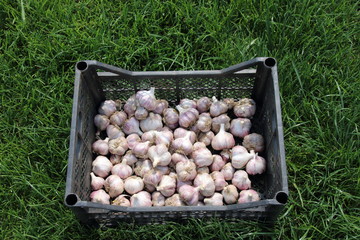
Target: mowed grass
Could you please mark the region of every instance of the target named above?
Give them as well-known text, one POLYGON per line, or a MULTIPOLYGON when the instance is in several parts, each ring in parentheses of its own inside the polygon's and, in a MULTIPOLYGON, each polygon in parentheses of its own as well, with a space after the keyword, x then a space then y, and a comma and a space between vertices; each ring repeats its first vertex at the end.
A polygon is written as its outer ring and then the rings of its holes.
POLYGON ((360 149, 359 125, 360 121, 359 28, 359 6, 357 1, 286 1, 282 0, 266 1, 106 1, 80 1, 60 0, 46 1, 24 0, 12 1, 0 0, 0 96, 1 100, 0 117, 0 239, 98 239, 243 239, 271 238, 278 239, 360 239, 360 233, 360 149), (271 56, 277 58, 279 75, 290 197, 285 209, 273 229, 266 229, 253 222, 230 223, 217 220, 207 222, 196 220, 187 223, 143 226, 124 224, 114 229, 89 229, 79 223, 73 214, 63 203, 70 128, 75 62, 79 60, 92 59, 132 70, 173 70, 218 69, 251 59, 258 56, 271 56))

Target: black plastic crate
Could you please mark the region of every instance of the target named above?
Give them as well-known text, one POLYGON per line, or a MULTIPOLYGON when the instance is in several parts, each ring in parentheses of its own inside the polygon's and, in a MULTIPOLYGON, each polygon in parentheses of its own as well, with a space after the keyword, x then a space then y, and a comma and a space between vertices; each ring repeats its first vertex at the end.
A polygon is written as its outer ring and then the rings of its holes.
POLYGON ((238 219, 247 219, 273 223, 284 207, 288 197, 288 188, 279 92, 276 60, 272 58, 260 57, 220 70, 190 71, 155 71, 133 72, 95 61, 81 61, 76 64, 70 145, 66 184, 65 203, 83 223, 99 225, 112 226, 121 221, 143 223, 159 223, 167 221, 180 221, 190 218, 220 218, 229 220, 238 219), (252 131, 264 135, 266 146, 265 151, 262 155, 267 161, 267 169, 265 173, 259 176, 250 176, 255 189, 261 193, 262 200, 255 202, 222 206, 149 207, 123 207, 90 202, 90 179, 91 165, 94 157, 90 147, 95 140, 96 131, 93 121, 100 103, 106 99, 119 99, 126 100, 139 89, 149 89, 151 86, 156 88, 155 94, 157 98, 167 99, 173 106, 182 98, 193 98, 201 96, 211 97, 215 96, 219 99, 229 97, 237 98, 250 97, 256 101, 257 109, 253 121, 252 131))

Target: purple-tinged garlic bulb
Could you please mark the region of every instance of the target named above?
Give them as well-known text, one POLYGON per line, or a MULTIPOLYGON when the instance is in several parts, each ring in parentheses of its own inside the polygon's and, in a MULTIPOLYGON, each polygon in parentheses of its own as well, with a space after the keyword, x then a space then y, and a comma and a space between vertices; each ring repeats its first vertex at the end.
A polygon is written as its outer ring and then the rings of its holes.
POLYGON ((124 187, 125 191, 130 194, 134 194, 139 192, 143 190, 144 188, 144 183, 142 178, 135 176, 131 176, 126 179, 125 178, 124 187))
POLYGON ((111 115, 110 118, 110 123, 115 126, 120 127, 124 124, 127 118, 127 114, 123 111, 117 111, 111 115))
POLYGON ((103 155, 107 155, 109 151, 109 145, 108 147, 109 138, 107 138, 104 140, 100 139, 96 141, 92 144, 92 151, 98 154, 103 155))
POLYGON ((213 157, 211 152, 208 148, 204 147, 206 148, 201 148, 193 151, 191 155, 192 158, 197 166, 200 167, 210 166, 213 162, 213 157))
POLYGON ((156 101, 156 106, 154 110, 153 111, 153 112, 161 115, 162 113, 163 115, 164 110, 168 108, 169 105, 167 101, 162 99, 156 101))
POLYGON ((232 180, 235 170, 232 166, 231 163, 227 163, 221 170, 222 174, 223 173, 225 180, 229 181, 232 180))
POLYGON ((90 196, 91 202, 106 204, 110 204, 110 197, 103 189, 99 189, 99 190, 91 192, 90 196))
POLYGON ((256 104, 254 100, 248 98, 244 98, 235 104, 233 110, 235 115, 240 118, 252 118, 256 111, 256 104))
POLYGON ((246 172, 251 175, 261 174, 265 172, 266 168, 266 162, 264 158, 256 154, 247 164, 246 167, 246 172))
POLYGON ((151 143, 148 141, 144 142, 140 142, 135 145, 132 150, 133 153, 136 157, 146 159, 144 158, 148 158, 148 151, 150 147, 151 143))
POLYGON ((165 206, 165 198, 160 192, 156 191, 157 192, 153 192, 151 196, 152 201, 152 205, 156 207, 157 207, 165 206))
POLYGON ((230 149, 225 149, 220 152, 220 156, 222 157, 225 162, 226 163, 230 161, 231 151, 230 149))
POLYGON ((115 101, 111 100, 107 100, 103 102, 102 102, 99 107, 98 110, 99 114, 104 115, 108 117, 110 117, 117 109, 116 110, 116 105, 115 101))
POLYGON ((199 135, 198 139, 199 141, 204 143, 207 147, 208 146, 212 143, 211 142, 215 135, 212 131, 209 131, 205 133, 201 132, 199 135))
POLYGON ((112 139, 109 142, 109 152, 112 154, 120 155, 121 156, 125 154, 125 153, 128 149, 128 145, 125 137, 118 137, 120 138, 112 139))
POLYGON ((110 124, 106 129, 106 132, 109 139, 115 139, 120 137, 124 137, 125 135, 120 128, 114 125, 110 124))
POLYGON ((131 150, 128 150, 125 155, 124 155, 122 159, 124 163, 125 163, 131 166, 132 165, 134 165, 138 160, 134 154, 133 154, 131 150))
POLYGON ((239 169, 244 168, 250 159, 254 158, 255 154, 255 153, 252 149, 249 154, 247 150, 245 147, 239 145, 234 147, 233 147, 231 151, 231 161, 232 165, 235 169, 239 169))
POLYGON ((264 138, 259 134, 255 133, 251 133, 251 134, 245 136, 242 143, 243 146, 250 151, 250 150, 254 150, 256 152, 261 152, 263 151, 265 146, 264 145, 264 138))
POLYGON ((218 133, 220 130, 221 123, 222 124, 224 124, 225 130, 226 131, 228 131, 229 130, 231 125, 230 122, 231 119, 230 118, 227 114, 222 114, 212 119, 212 128, 211 128, 214 133, 218 133))
POLYGON ((160 166, 168 166, 171 161, 171 155, 167 148, 165 144, 158 144, 160 145, 156 145, 149 148, 148 152, 148 156, 153 163, 153 167, 160 166))
POLYGON ((161 172, 162 175, 169 175, 171 170, 172 171, 174 171, 167 166, 156 166, 154 169, 161 172))
POLYGON ((107 157, 103 156, 98 156, 92 163, 92 171, 98 176, 104 178, 108 176, 113 166, 109 159, 107 157))
POLYGON ((219 155, 215 155, 217 154, 211 156, 213 156, 213 162, 210 167, 211 172, 216 171, 221 171, 221 170, 225 165, 226 163, 223 158, 219 155))
POLYGON ((156 191, 156 187, 150 184, 145 184, 144 190, 150 193, 152 193, 156 191))
POLYGON ((204 204, 206 205, 213 206, 220 206, 224 205, 223 200, 223 195, 219 193, 214 193, 214 195, 209 198, 205 198, 204 200, 204 204))
POLYGON ((178 138, 172 141, 171 148, 176 152, 181 154, 188 155, 193 151, 193 145, 190 139, 191 133, 193 132, 188 132, 184 137, 178 138))
POLYGON ((184 162, 188 160, 188 157, 187 159, 186 155, 178 153, 173 153, 171 157, 171 162, 175 165, 179 162, 184 162))
POLYGON ((197 170, 197 174, 204 173, 210 173, 210 171, 208 167, 204 166, 205 167, 198 167, 197 170))
POLYGON ((140 129, 139 121, 134 117, 132 117, 125 121, 125 122, 123 126, 122 125, 122 130, 123 130, 125 134, 129 135, 135 133, 141 136, 143 133, 140 129))
POLYGON ((169 147, 171 143, 173 140, 173 133, 170 131, 155 131, 155 143, 156 145, 163 144, 169 147))
POLYGON ((165 200, 165 206, 183 206, 185 205, 181 199, 180 200, 180 196, 179 194, 175 194, 165 200))
POLYGON ((181 161, 176 164, 176 172, 179 180, 183 182, 188 181, 194 180, 197 174, 195 162, 188 160, 185 161, 181 161))
POLYGON ((175 193, 176 189, 176 174, 169 174, 171 175, 166 175, 162 176, 162 178, 159 184, 156 189, 158 191, 160 191, 163 196, 168 197, 172 196, 175 193))
POLYGON ((141 120, 145 120, 148 116, 149 115, 148 111, 144 108, 140 106, 138 106, 134 114, 135 118, 140 121, 141 120))
POLYGON ((192 181, 181 181, 177 175, 177 182, 176 191, 179 192, 179 188, 184 185, 190 185, 190 186, 192 185, 192 181))
POLYGON ((214 181, 215 186, 215 190, 218 191, 222 191, 228 184, 225 180, 223 173, 222 173, 218 171, 215 171, 210 174, 214 181))
POLYGON ((200 114, 198 119, 196 123, 197 128, 202 132, 207 132, 211 130, 212 124, 212 119, 209 113, 203 113, 201 114, 200 114))
POLYGON ((133 116, 134 116, 135 112, 137 108, 137 102, 135 98, 135 95, 134 95, 130 97, 126 102, 124 106, 124 110, 127 115, 129 118, 133 116))
POLYGON ((163 112, 163 120, 166 126, 167 126, 171 129, 173 129, 177 128, 179 120, 179 115, 175 109, 171 108, 166 108, 163 112))
POLYGON ((238 188, 240 190, 245 190, 251 188, 251 182, 249 178, 247 173, 243 170, 239 170, 235 172, 233 177, 232 180, 232 184, 238 188))
POLYGON ((140 106, 141 106, 150 111, 153 111, 156 107, 156 99, 154 94, 155 90, 154 86, 153 88, 152 86, 149 91, 143 90, 137 92, 136 94, 136 98, 138 101, 140 106))
POLYGON ((213 101, 210 107, 210 114, 212 117, 216 117, 222 114, 227 112, 228 111, 228 107, 226 103, 222 101, 217 100, 217 99, 214 95, 212 99, 213 101))
POLYGON ((120 177, 121 179, 125 179, 129 177, 133 174, 133 170, 130 166, 125 163, 127 161, 122 161, 121 163, 114 165, 111 171, 113 175, 116 175, 120 177))
POLYGON ((175 139, 180 138, 184 138, 182 137, 188 136, 188 137, 190 140, 192 144, 194 144, 196 140, 196 134, 194 132, 186 130, 187 129, 181 128, 177 128, 174 132, 173 136, 174 136, 175 139))
POLYGON ((144 132, 142 136, 141 135, 141 139, 143 142, 148 141, 152 144, 156 143, 155 142, 156 132, 158 131, 153 130, 149 130, 151 131, 144 132))
POLYGON ((188 185, 184 185, 180 187, 179 190, 180 199, 188 205, 191 206, 195 206, 198 204, 199 196, 199 188, 188 185))
POLYGON ((198 173, 194 180, 194 185, 195 187, 199 187, 199 192, 205 197, 209 197, 213 195, 215 191, 215 184, 210 174, 206 173, 200 173, 199 175, 198 173))
POLYGON ((193 151, 195 151, 202 148, 206 148, 206 145, 204 143, 200 142, 195 142, 193 146, 193 151))
POLYGON ((207 97, 203 97, 198 100, 197 101, 197 105, 196 107, 199 113, 208 112, 212 103, 211 101, 212 100, 207 97))
POLYGON ((181 99, 179 105, 183 108, 196 108, 197 104, 196 105, 196 101, 188 99, 184 98, 186 99, 181 99))
POLYGON ((224 98, 226 99, 221 100, 227 104, 229 110, 233 108, 234 107, 236 103, 235 104, 235 99, 231 98, 224 98))
POLYGON ((248 190, 243 190, 240 192, 240 196, 238 200, 238 203, 245 203, 257 201, 260 201, 260 198, 259 193, 254 190, 250 189, 248 190))
POLYGON ((112 201, 112 205, 127 207, 130 207, 131 206, 130 202, 127 197, 129 196, 125 194, 121 194, 112 201))
POLYGON ((131 196, 130 199, 131 207, 151 207, 152 205, 151 197, 150 193, 149 193, 145 191, 141 191, 131 196))
POLYGON ((143 177, 145 173, 150 171, 152 168, 152 162, 149 160, 142 160, 144 161, 140 161, 136 162, 134 170, 135 174, 140 177, 143 177))
POLYGON ((145 173, 143 179, 144 183, 152 186, 157 187, 163 176, 163 175, 159 170, 151 169, 151 170, 145 173))
POLYGON ((239 118, 231 120, 230 131, 234 136, 238 137, 243 138, 250 133, 250 129, 252 125, 250 120, 246 118, 239 118))
POLYGON ((225 203, 228 204, 235 204, 237 202, 239 195, 237 188, 233 185, 229 185, 223 188, 225 189, 222 190, 222 194, 224 198, 225 203))
POLYGON ((101 189, 104 185, 105 181, 103 178, 95 176, 96 175, 92 172, 90 173, 91 177, 91 186, 92 190, 96 191, 97 190, 101 189))
POLYGON ((223 124, 222 123, 220 129, 219 133, 217 133, 213 139, 211 145, 214 150, 218 150, 229 149, 235 146, 235 141, 233 135, 227 132, 225 132, 225 125, 223 124))
POLYGON ((111 154, 110 159, 109 157, 110 162, 114 165, 121 163, 122 159, 122 156, 117 155, 113 154, 111 154))
POLYGON ((110 197, 114 198, 120 195, 124 190, 124 185, 123 181, 119 176, 115 175, 111 175, 107 177, 104 184, 105 189, 108 193, 110 197))
POLYGON ((134 148, 136 144, 141 142, 141 140, 138 134, 133 133, 133 134, 128 135, 126 138, 128 145, 129 149, 133 149, 134 148))
POLYGON ((190 127, 195 124, 198 118, 199 114, 199 112, 194 108, 182 108, 180 105, 176 106, 176 107, 180 114, 179 115, 179 125, 184 128, 186 128, 190 127))
POLYGON ((163 127, 162 120, 161 116, 159 114, 155 114, 151 112, 150 112, 148 117, 144 120, 140 121, 140 127, 143 132, 146 132, 152 130, 159 130, 163 127))
POLYGON ((110 123, 110 121, 108 117, 104 115, 97 114, 94 118, 94 123, 98 130, 101 131, 105 130, 110 123))

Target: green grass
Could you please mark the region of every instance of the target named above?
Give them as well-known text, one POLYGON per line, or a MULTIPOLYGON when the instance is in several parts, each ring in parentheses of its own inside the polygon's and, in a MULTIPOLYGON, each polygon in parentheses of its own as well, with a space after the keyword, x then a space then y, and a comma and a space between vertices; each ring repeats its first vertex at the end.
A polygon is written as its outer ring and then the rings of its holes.
POLYGON ((48 1, 22 0, 12 1, 0 0, 0 96, 1 100, 0 111, 0 239, 7 239, 181 239, 273 238, 278 239, 360 239, 360 233, 360 150, 360 92, 359 59, 360 19, 358 1, 312 1, 308 0, 240 1, 140 1, 84 1, 58 0, 48 1), (92 59, 132 70, 169 70, 218 69, 251 59, 257 56, 273 56, 278 62, 290 199, 273 230, 268 231, 251 222, 229 223, 214 220, 209 222, 193 221, 183 225, 175 224, 144 226, 124 224, 115 229, 88 229, 80 224, 70 210, 64 206, 63 201, 69 140, 75 62, 84 59, 92 59))

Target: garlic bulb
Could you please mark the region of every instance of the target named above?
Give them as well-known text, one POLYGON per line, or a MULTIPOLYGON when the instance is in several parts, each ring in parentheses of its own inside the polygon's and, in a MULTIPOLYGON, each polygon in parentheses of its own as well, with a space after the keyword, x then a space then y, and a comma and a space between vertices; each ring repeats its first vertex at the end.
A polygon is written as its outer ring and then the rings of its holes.
POLYGON ((104 140, 100 139, 96 141, 92 144, 92 151, 98 154, 103 155, 107 155, 109 151, 109 147, 108 144, 109 138, 107 138, 104 140))
POLYGON ((234 105, 234 106, 233 110, 235 115, 240 118, 252 118, 252 117, 255 113, 256 109, 256 105, 254 100, 246 98, 242 99, 234 105))
POLYGON ((126 137, 126 138, 128 145, 129 149, 133 149, 137 143, 141 142, 141 140, 139 136, 140 135, 133 133, 135 134, 131 134, 126 137))
POLYGON ((112 154, 111 153, 110 159, 109 157, 110 162, 114 165, 121 163, 122 157, 118 155, 112 154))
POLYGON ((212 123, 212 119, 209 113, 203 113, 201 114, 200 114, 198 119, 196 123, 197 128, 202 132, 207 132, 211 130, 212 123))
POLYGON ((212 117, 216 117, 222 114, 227 112, 228 111, 228 107, 227 104, 222 101, 217 100, 217 99, 214 95, 212 99, 213 101, 210 107, 210 114, 212 117))
POLYGON ((160 166, 167 166, 171 161, 171 155, 168 150, 168 149, 165 144, 158 144, 160 145, 156 145, 149 148, 148 152, 148 156, 153 163, 153 167, 160 166))
POLYGON ((194 144, 196 140, 196 135, 193 131, 189 131, 183 128, 177 128, 174 132, 173 136, 174 136, 175 139, 179 138, 188 137, 192 144, 194 144))
POLYGON ((142 160, 144 161, 140 161, 136 162, 134 170, 135 174, 140 177, 143 177, 145 173, 151 170, 152 168, 152 162, 149 160, 142 160))
POLYGON ((165 200, 165 206, 183 206, 185 205, 180 198, 180 195, 179 194, 175 194, 165 200))
POLYGON ((140 121, 140 127, 143 132, 146 132, 152 130, 159 130, 163 127, 162 120, 161 116, 159 114, 155 114, 151 112, 149 113, 149 117, 144 120, 140 121))
POLYGON ((138 101, 140 106, 141 106, 150 111, 153 111, 156 107, 156 99, 154 94, 155 90, 154 86, 153 88, 152 86, 149 91, 144 90, 136 92, 136 98, 138 101))
POLYGON ((151 170, 145 173, 143 179, 144 183, 147 184, 151 185, 155 187, 157 187, 163 176, 163 175, 160 171, 153 169, 151 169, 151 170))
POLYGON ((150 184, 145 184, 144 190, 150 193, 155 192, 156 191, 156 187, 150 184))
POLYGON ((211 164, 210 169, 212 172, 215 171, 219 171, 223 168, 226 163, 223 158, 219 155, 212 155, 213 159, 213 163, 211 164))
POLYGON ((204 166, 205 167, 198 167, 197 170, 197 174, 204 173, 210 173, 210 171, 208 167, 204 166))
POLYGON ((175 109, 171 108, 166 108, 163 112, 163 118, 164 122, 169 128, 174 129, 178 126, 179 116, 175 109))
POLYGON ((224 124, 225 130, 226 131, 228 131, 229 130, 231 125, 230 122, 231 119, 230 118, 227 114, 223 114, 219 116, 212 119, 212 128, 211 128, 214 133, 218 133, 220 129, 221 124, 224 124))
POLYGON ((239 118, 231 120, 230 131, 234 136, 238 137, 243 138, 250 133, 250 129, 252 125, 250 120, 246 118, 239 118))
POLYGON ((181 99, 179 105, 183 108, 196 108, 197 104, 196 101, 188 99, 184 98, 186 99, 181 99))
POLYGON ((239 170, 235 172, 233 176, 232 183, 235 186, 240 190, 245 190, 251 188, 251 182, 249 178, 247 173, 243 170, 239 170))
POLYGON ((105 182, 105 180, 103 178, 95 176, 96 175, 92 172, 90 173, 91 177, 91 186, 92 190, 96 191, 97 190, 101 189, 103 186, 105 182))
POLYGON ((219 193, 214 193, 214 195, 209 198, 205 198, 204 201, 205 205, 216 206, 220 206, 224 205, 223 202, 223 195, 219 193))
POLYGON ((129 118, 133 116, 134 116, 135 112, 137 108, 137 100, 135 99, 135 95, 134 95, 130 97, 126 102, 124 106, 124 110, 129 118))
POLYGON ((222 173, 218 171, 215 171, 210 174, 213 180, 214 180, 215 188, 216 191, 222 191, 228 184, 225 180, 223 173, 222 173))
POLYGON ((131 150, 127 151, 125 155, 124 155, 122 159, 124 163, 129 164, 127 165, 132 165, 136 163, 138 160, 134 154, 133 154, 131 150))
POLYGON ((211 152, 208 148, 204 147, 206 148, 201 148, 193 151, 191 155, 193 160, 194 160, 195 164, 199 167, 210 166, 213 162, 213 157, 211 152))
POLYGON ((191 132, 188 132, 184 137, 180 138, 178 138, 172 141, 171 147, 175 152, 180 153, 185 155, 189 155, 193 150, 193 146, 191 140, 190 142, 190 138, 191 132))
POLYGON ((230 149, 225 149, 220 152, 220 156, 222 157, 225 162, 225 163, 229 162, 231 154, 231 153, 230 149))
POLYGON ((235 99, 231 98, 226 98, 222 100, 224 101, 223 102, 227 104, 229 110, 232 109, 235 105, 235 99))
POLYGON ((232 166, 231 163, 227 163, 221 170, 222 174, 223 173, 225 180, 229 181, 232 180, 235 170, 232 166))
POLYGON ((109 139, 115 139, 120 137, 124 137, 125 135, 120 128, 114 125, 110 124, 106 129, 106 132, 109 139))
POLYGON ((94 117, 94 123, 98 130, 101 131, 105 130, 110 123, 110 121, 107 116, 98 114, 94 117))
POLYGON ((131 205, 129 200, 127 199, 128 195, 122 194, 121 194, 112 201, 112 205, 127 207, 131 207, 129 206, 131 205))
POLYGON ((167 166, 157 166, 153 169, 160 171, 162 175, 169 175, 170 173, 170 168, 167 166))
POLYGON ((98 110, 99 114, 104 115, 108 117, 110 117, 117 109, 116 110, 116 105, 115 101, 111 100, 107 100, 103 102, 102 102, 99 107, 98 110))
POLYGON ((165 206, 165 198, 160 192, 156 191, 157 192, 153 192, 151 196, 152 201, 152 205, 156 207, 165 206))
POLYGON ((135 133, 140 136, 144 133, 140 130, 139 125, 140 127, 139 122, 135 117, 132 117, 125 121, 125 122, 123 126, 122 125, 122 130, 123 130, 125 134, 129 135, 133 133, 135 133))
POLYGON ((256 154, 247 164, 246 167, 246 172, 251 175, 261 174, 265 172, 266 168, 266 162, 264 158, 256 154))
POLYGON ((185 160, 187 161, 181 161, 176 164, 176 171, 178 179, 183 182, 188 181, 194 180, 197 174, 196 167, 195 163, 189 160, 185 160))
POLYGON ((195 124, 198 118, 199 114, 199 112, 194 108, 182 108, 182 107, 178 105, 176 107, 180 114, 179 115, 179 124, 181 127, 186 128, 190 127, 194 124, 195 124))
POLYGON ((170 131, 155 131, 155 143, 156 145, 163 144, 167 146, 165 147, 169 147, 171 143, 173 140, 173 133, 170 131))
POLYGON ((127 151, 128 147, 128 145, 125 137, 118 137, 120 138, 112 139, 109 142, 109 151, 110 153, 122 156, 127 151))
POLYGON ((98 176, 104 178, 108 176, 110 172, 113 165, 112 164, 108 158, 104 156, 98 156, 92 163, 92 171, 98 176))
POLYGON ((197 99, 196 107, 199 113, 201 113, 209 111, 210 107, 212 103, 210 99, 207 97, 203 97, 198 100, 197 99))
POLYGON ((171 162, 175 165, 179 162, 184 162, 188 160, 188 158, 186 157, 187 156, 179 153, 173 153, 171 157, 171 162))
POLYGON ((172 196, 175 193, 176 189, 176 175, 164 175, 161 180, 157 188, 155 189, 158 191, 160 191, 163 196, 168 197, 172 196))
POLYGON ((181 181, 177 175, 177 182, 176 191, 179 192, 179 188, 184 185, 192 185, 192 181, 181 181))
POLYGON ((218 150, 229 149, 235 146, 235 141, 233 135, 227 132, 225 132, 225 125, 223 124, 221 124, 220 130, 218 134, 213 138, 211 145, 214 150, 218 150))
POLYGON ((142 191, 137 193, 133 195, 132 195, 130 199, 131 207, 151 207, 152 205, 151 196, 148 192, 144 191, 142 191))
POLYGON ((238 200, 239 194, 237 188, 233 185, 229 185, 223 188, 225 189, 222 190, 222 194, 224 198, 225 203, 230 204, 234 204, 238 200))
POLYGON ((252 159, 255 155, 255 153, 252 149, 249 154, 247 150, 245 147, 241 146, 238 145, 238 146, 233 147, 231 151, 231 160, 232 166, 236 169, 240 169, 245 167, 245 166, 251 158, 252 159))
POLYGON ((201 132, 199 135, 198 139, 199 141, 204 143, 207 147, 208 146, 210 145, 212 140, 215 135, 212 131, 210 131, 205 133, 201 132))
POLYGON ((154 110, 153 111, 153 112, 158 114, 162 114, 164 110, 168 108, 169 105, 167 101, 162 99, 160 100, 156 100, 156 106, 154 110))
POLYGON ((123 111, 117 111, 113 113, 110 117, 110 123, 115 126, 120 127, 124 124, 126 119, 127 119, 127 114, 123 111))
POLYGON ((215 191, 215 184, 210 174, 206 173, 198 173, 194 180, 194 186, 199 188, 200 193, 205 197, 209 197, 213 195, 215 191))
POLYGON ((149 130, 151 131, 144 132, 141 137, 141 139, 143 142, 148 141, 152 144, 156 143, 155 142, 156 134, 157 131, 153 130, 149 130))
POLYGON ((140 177, 135 176, 131 176, 126 179, 125 178, 124 187, 125 191, 130 194, 134 194, 139 192, 143 190, 144 186, 144 182, 143 181, 140 177))
POLYGON ((179 193, 180 199, 186 203, 186 204, 191 206, 195 206, 198 204, 199 196, 199 188, 188 185, 184 185, 179 188, 179 193))
POLYGON ((99 190, 91 192, 90 196, 91 202, 106 204, 110 204, 110 197, 103 189, 99 189, 99 190))
POLYGON ((243 190, 240 192, 240 196, 238 200, 238 203, 245 203, 257 201, 260 201, 260 198, 259 193, 254 190, 250 189, 248 190, 243 190))
POLYGON ((110 175, 110 176, 106 178, 104 185, 106 191, 108 192, 109 196, 113 198, 119 196, 124 190, 124 185, 123 181, 119 176, 115 175, 110 175))
POLYGON ((124 162, 114 165, 112 169, 111 168, 111 173, 118 176, 122 179, 125 179, 129 177, 133 174, 133 169, 123 161, 124 162))
POLYGON ((138 106, 134 114, 135 118, 140 121, 141 120, 145 120, 148 116, 149 115, 148 111, 144 108, 140 106, 138 106))
POLYGON ((133 153, 136 157, 141 158, 147 158, 148 156, 148 152, 150 145, 151 145, 149 141, 145 141, 147 142, 140 142, 135 145, 132 150, 133 153))
POLYGON ((263 151, 265 146, 264 145, 264 138, 259 134, 255 133, 251 133, 251 134, 245 136, 243 140, 242 144, 245 148, 249 150, 253 150, 256 152, 261 152, 263 151))
POLYGON ((204 143, 200 142, 195 142, 193 146, 193 151, 195 151, 202 148, 206 148, 206 145, 204 143))

